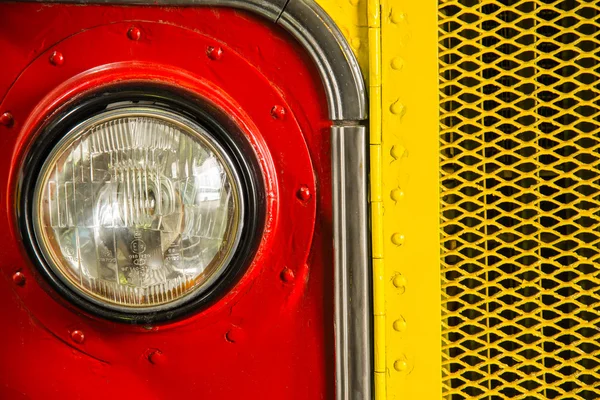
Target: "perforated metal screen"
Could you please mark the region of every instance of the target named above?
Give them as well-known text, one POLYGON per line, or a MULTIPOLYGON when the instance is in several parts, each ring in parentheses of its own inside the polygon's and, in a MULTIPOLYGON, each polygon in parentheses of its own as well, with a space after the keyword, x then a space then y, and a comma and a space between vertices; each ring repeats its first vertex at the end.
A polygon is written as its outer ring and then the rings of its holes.
POLYGON ((600 399, 600 4, 594 1, 493 1, 455 0, 439 2, 439 35, 441 94, 441 169, 443 325, 443 387, 447 399, 600 399))

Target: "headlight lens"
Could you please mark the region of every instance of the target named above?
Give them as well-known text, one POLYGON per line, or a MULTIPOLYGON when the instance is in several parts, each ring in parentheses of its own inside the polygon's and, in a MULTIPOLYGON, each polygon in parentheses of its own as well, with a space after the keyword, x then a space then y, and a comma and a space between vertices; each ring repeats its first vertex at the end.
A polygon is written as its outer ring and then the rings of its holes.
POLYGON ((40 172, 34 192, 33 215, 34 232, 41 252, 54 273, 67 285, 94 302, 118 310, 145 312, 173 307, 185 300, 187 296, 205 290, 221 275, 231 259, 240 239, 244 211, 239 177, 227 153, 204 128, 182 115, 158 108, 135 106, 105 111, 71 129, 50 152, 40 172))

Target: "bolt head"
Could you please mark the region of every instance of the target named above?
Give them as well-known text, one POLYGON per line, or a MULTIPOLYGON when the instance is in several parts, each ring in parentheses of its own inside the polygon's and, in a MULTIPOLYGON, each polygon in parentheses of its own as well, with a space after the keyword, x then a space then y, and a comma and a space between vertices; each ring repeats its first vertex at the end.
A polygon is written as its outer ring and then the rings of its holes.
POLYGON ((63 65, 64 61, 64 57, 62 53, 57 51, 55 51, 51 53, 50 58, 49 60, 52 65, 59 66, 63 65))
POLYGON ((408 365, 407 361, 403 359, 399 359, 394 362, 394 369, 399 372, 407 371, 408 365))
POLYGON ((405 153, 406 151, 404 147, 403 146, 399 146, 393 145, 390 151, 390 155, 395 159, 397 160, 401 158, 405 153))
POLYGON ((127 35, 129 39, 135 41, 139 41, 141 38, 142 34, 140 29, 134 26, 135 27, 132 27, 128 30, 127 35))
POLYGON ((402 59, 400 57, 396 57, 392 59, 391 64, 392 69, 397 70, 398 70, 402 69, 403 65, 404 64, 402 59))
POLYGON ((11 113, 9 112, 4 112, 4 113, 0 115, 0 125, 6 126, 7 127, 11 127, 14 123, 14 119, 11 113))
POLYGON ((404 197, 404 193, 400 188, 396 188, 391 191, 390 197, 396 202, 400 201, 404 197))
POLYGON ((85 336, 83 332, 79 330, 73 330, 70 335, 73 342, 74 342, 78 344, 82 344, 85 340, 85 336))
POLYGON ((285 267, 280 274, 280 276, 281 280, 287 283, 293 282, 295 278, 295 274, 294 271, 287 267, 285 267))
POLYGON ((400 246, 404 244, 405 240, 405 236, 399 233, 394 233, 391 238, 392 243, 396 245, 396 246, 400 246))
POLYGON ((222 48, 218 47, 209 46, 207 49, 207 55, 209 59, 216 61, 221 59, 223 54, 223 52, 222 48))
POLYGON ((17 285, 18 286, 24 286, 26 282, 26 278, 24 274, 20 272, 15 272, 12 277, 13 283, 17 285))
POLYGON ((402 317, 400 317, 400 318, 395 321, 394 320, 393 326, 394 330, 398 332, 402 332, 406 330, 407 325, 406 320, 402 317))
POLYGON ((302 201, 308 201, 311 197, 311 193, 308 187, 304 186, 302 186, 297 192, 297 197, 302 201))
POLYGON ((398 100, 396 100, 390 107, 390 109, 391 113, 397 115, 401 117, 403 117, 406 112, 406 107, 398 100))
POLYGON ((281 120, 285 118, 286 112, 285 108, 284 107, 279 105, 275 105, 271 110, 271 115, 274 119, 281 120))
POLYGON ((154 365, 160 365, 164 364, 166 360, 166 356, 159 350, 152 350, 148 355, 147 357, 149 362, 154 365))
POLYGON ((399 289, 400 293, 404 293, 406 289, 406 286, 407 282, 405 277, 401 274, 397 274, 393 279, 392 282, 394 286, 398 289, 399 289))

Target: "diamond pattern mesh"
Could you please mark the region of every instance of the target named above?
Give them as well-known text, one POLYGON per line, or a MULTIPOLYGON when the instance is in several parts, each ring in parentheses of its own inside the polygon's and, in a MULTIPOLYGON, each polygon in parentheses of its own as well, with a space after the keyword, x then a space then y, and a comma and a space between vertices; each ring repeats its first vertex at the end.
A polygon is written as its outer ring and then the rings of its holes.
POLYGON ((441 184, 443 319, 443 385, 446 399, 600 399, 600 3, 589 1, 509 1, 443 0, 439 3, 441 112, 441 184))

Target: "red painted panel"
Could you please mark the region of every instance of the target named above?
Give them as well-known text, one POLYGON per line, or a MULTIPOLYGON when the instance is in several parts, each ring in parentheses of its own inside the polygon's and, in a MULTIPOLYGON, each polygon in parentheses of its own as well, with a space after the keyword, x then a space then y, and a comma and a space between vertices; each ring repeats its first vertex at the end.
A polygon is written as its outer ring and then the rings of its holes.
POLYGON ((0 399, 109 398, 310 399, 333 398, 333 329, 329 128, 325 98, 317 72, 302 49, 281 29, 255 16, 227 9, 0 4, 0 113, 9 112, 15 117, 12 126, 0 126, 0 186, 7 188, 0 211, 0 243, 0 320, 5 322, 0 330, 0 399), (250 267, 234 288, 213 306, 181 321, 150 327, 130 327, 96 318, 71 307, 50 290, 33 268, 19 242, 14 221, 19 160, 48 114, 69 97, 129 80, 158 82, 196 93, 227 111, 250 139, 259 155, 268 185, 268 225, 262 243, 250 267), (64 55, 63 63, 55 66, 49 61, 54 50, 64 55))

